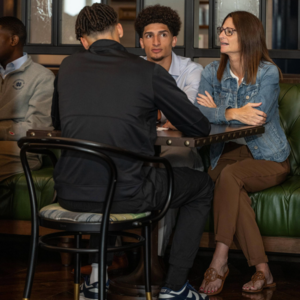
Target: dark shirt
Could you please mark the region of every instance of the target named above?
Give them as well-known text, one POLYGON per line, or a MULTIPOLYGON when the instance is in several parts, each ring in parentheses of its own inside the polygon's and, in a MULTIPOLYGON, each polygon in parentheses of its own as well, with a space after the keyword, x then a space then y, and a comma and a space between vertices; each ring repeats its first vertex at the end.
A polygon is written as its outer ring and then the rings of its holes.
MULTIPOLYGON (((115 146, 135 152, 147 155, 154 155, 154 145, 156 138, 156 129, 157 109, 161 110, 174 126, 188 136, 207 136, 210 131, 210 124, 207 119, 188 99, 184 92, 179 89, 171 75, 160 66, 128 53, 124 47, 115 41, 107 40, 97 40, 88 51, 75 54, 65 59, 61 65, 55 87, 52 109, 52 120, 56 129, 61 129, 63 137, 88 140, 115 146)), ((93 201, 104 201, 107 181, 107 172, 105 166, 97 163, 95 158, 79 153, 63 152, 54 172, 55 186, 59 197, 65 199, 93 201)), ((124 158, 112 156, 118 169, 118 181, 115 196, 116 201, 127 200, 139 191, 145 179, 145 175, 142 171, 143 163, 124 158)))

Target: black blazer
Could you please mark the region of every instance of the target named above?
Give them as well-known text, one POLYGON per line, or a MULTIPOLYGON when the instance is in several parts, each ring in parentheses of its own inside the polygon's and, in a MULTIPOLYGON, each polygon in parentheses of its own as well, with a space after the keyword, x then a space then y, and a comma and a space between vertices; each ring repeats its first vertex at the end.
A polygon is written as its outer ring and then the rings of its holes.
MULTIPOLYGON (((190 102, 185 94, 177 86, 175 81, 164 68, 127 52, 123 46, 113 40, 97 40, 88 51, 75 54, 66 58, 61 65, 55 84, 52 109, 52 120, 56 129, 61 129, 63 137, 75 138, 94 141, 120 147, 131 151, 149 155, 154 155, 154 143, 156 139, 156 129, 157 109, 161 110, 172 124, 179 130, 190 136, 208 136, 210 129, 210 124, 205 116, 190 102)), ((64 152, 56 167, 54 176, 56 189, 60 198, 74 200, 103 201, 106 188, 106 172, 105 167, 95 163, 93 158, 83 155, 64 152)), ((114 157, 118 170, 118 182, 115 197, 116 201, 125 200, 138 191, 143 182, 142 163, 125 159, 114 157)))

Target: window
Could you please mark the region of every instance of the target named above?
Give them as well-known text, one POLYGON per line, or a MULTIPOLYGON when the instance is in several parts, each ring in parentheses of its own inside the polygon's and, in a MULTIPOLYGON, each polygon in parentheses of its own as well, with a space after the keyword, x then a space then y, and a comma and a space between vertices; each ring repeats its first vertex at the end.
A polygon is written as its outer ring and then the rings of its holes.
POLYGON ((299 0, 175 0, 72 0, 5 0, 0 3, 0 10, 5 15, 17 15, 25 22, 28 29, 28 39, 25 51, 31 54, 54 54, 69 55, 83 48, 75 38, 74 27, 77 14, 83 6, 99 2, 110 4, 116 11, 125 30, 125 36, 121 41, 129 52, 139 55, 144 55, 144 51, 139 47, 139 40, 134 31, 134 21, 136 14, 149 5, 159 4, 169 6, 178 11, 181 17, 183 24, 178 40, 177 46, 174 50, 176 54, 207 62, 212 59, 220 56, 216 27, 220 25, 225 14, 232 10, 241 9, 250 11, 259 16, 266 29, 266 37, 270 55, 282 68, 284 72, 295 72, 300 73, 300 41, 299 37, 300 19, 300 13, 299 0))

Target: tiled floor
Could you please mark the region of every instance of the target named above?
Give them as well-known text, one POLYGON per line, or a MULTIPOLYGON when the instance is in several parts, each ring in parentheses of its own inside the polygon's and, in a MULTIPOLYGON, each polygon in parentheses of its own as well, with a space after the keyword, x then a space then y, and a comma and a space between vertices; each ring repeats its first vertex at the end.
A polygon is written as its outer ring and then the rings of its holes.
MULTIPOLYGON (((291 257, 281 255, 280 260, 289 260, 287 261, 276 261, 272 260, 270 264, 273 275, 278 285, 276 290, 266 290, 262 293, 249 295, 241 292, 242 285, 250 279, 254 272, 254 268, 248 268, 245 260, 242 256, 233 254, 230 260, 230 274, 226 281, 223 292, 219 295, 210 297, 211 300, 235 300, 239 299, 270 300, 300 300, 300 265, 299 258, 293 258, 294 262, 291 261, 291 257)), ((29 241, 28 237, 17 237, 0 236, 0 300, 21 300, 25 281, 28 255, 29 241)), ((48 299, 63 300, 69 300, 73 299, 73 276, 71 273, 72 267, 63 267, 60 263, 59 254, 47 252, 41 250, 36 270, 31 299, 34 300, 48 299)), ((205 270, 208 266, 211 258, 212 252, 206 252, 200 251, 193 268, 190 273, 189 280, 195 287, 199 286, 205 270)))

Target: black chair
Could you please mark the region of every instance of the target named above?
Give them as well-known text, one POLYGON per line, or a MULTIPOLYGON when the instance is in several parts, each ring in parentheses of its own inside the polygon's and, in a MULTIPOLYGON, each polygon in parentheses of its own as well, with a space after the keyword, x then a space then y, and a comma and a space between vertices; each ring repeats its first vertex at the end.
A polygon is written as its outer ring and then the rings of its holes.
MULTIPOLYGON (((106 263, 100 263, 101 262, 106 262, 107 251, 111 252, 124 250, 140 246, 144 246, 145 282, 146 300, 152 299, 151 290, 150 262, 151 224, 161 219, 167 211, 172 198, 173 188, 173 172, 170 164, 166 159, 157 157, 151 157, 138 154, 115 147, 88 141, 66 138, 47 138, 25 137, 19 140, 18 144, 21 149, 20 155, 29 190, 31 205, 32 230, 31 241, 30 259, 23 299, 29 299, 31 292, 34 274, 38 246, 51 251, 73 253, 75 253, 74 292, 74 299, 79 299, 80 271, 80 253, 99 253, 99 294, 99 299, 104 300, 106 295, 106 263), (49 206, 45 207, 38 213, 37 208, 35 190, 28 162, 26 153, 29 152, 42 154, 50 156, 52 162, 55 167, 56 162, 56 158, 52 151, 54 149, 78 151, 95 156, 99 159, 99 163, 105 163, 108 167, 108 171, 109 180, 102 219, 95 222, 82 222, 50 218, 45 212, 49 206), (124 157, 146 162, 157 163, 161 163, 165 166, 168 177, 168 183, 167 187, 168 191, 163 210, 144 214, 141 218, 123 221, 114 221, 110 220, 110 212, 117 180, 117 169, 113 161, 108 155, 113 153, 124 157), (82 234, 93 234, 100 233, 100 245, 99 249, 86 249, 80 248, 80 240, 82 234), (127 236, 138 240, 138 242, 116 247, 107 248, 107 235, 114 235, 127 236), (75 235, 76 248, 66 248, 55 246, 51 240, 70 235, 75 235), (52 233, 39 238, 39 226, 55 229, 64 230, 64 232, 52 233), (120 231, 127 229, 137 228, 138 227, 144 228, 144 237, 134 234, 120 231)), ((59 207, 59 204, 50 204, 55 206, 59 207)))

